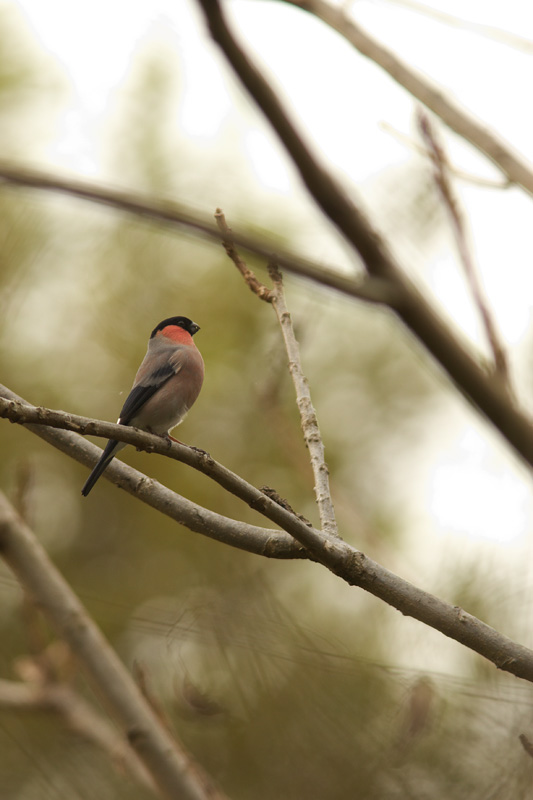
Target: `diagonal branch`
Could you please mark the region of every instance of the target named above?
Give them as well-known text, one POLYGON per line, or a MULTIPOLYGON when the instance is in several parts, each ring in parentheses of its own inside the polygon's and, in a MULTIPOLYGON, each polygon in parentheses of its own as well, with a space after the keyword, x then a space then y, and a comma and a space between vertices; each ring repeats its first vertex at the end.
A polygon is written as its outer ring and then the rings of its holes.
POLYGON ((501 378, 510 394, 512 393, 509 366, 506 352, 481 285, 470 249, 466 229, 466 224, 450 179, 450 169, 445 150, 439 141, 427 114, 421 112, 418 116, 418 126, 424 140, 434 168, 434 178, 451 221, 453 233, 455 238, 464 273, 469 286, 475 304, 479 312, 488 342, 492 350, 496 374, 501 378))
POLYGON ((463 29, 512 48, 527 53, 533 53, 533 40, 490 25, 479 23, 443 12, 415 0, 390 0, 388 1, 408 8, 422 15, 435 19, 440 22, 451 27, 463 29))
POLYGON ((125 772, 143 786, 156 791, 156 786, 149 773, 128 744, 126 739, 119 735, 114 727, 104 716, 100 714, 73 688, 65 683, 44 681, 40 682, 13 681, 0 679, 0 708, 19 711, 45 711, 56 715, 63 721, 67 728, 102 750, 117 766, 121 772, 125 772))
POLYGON ((361 257, 369 274, 393 286, 398 298, 394 310, 405 324, 447 372, 451 379, 474 405, 489 419, 527 463, 533 466, 533 429, 527 416, 511 402, 504 388, 492 379, 456 335, 440 314, 435 310, 396 262, 385 243, 363 213, 309 149, 278 98, 259 70, 236 41, 226 22, 218 0, 198 0, 203 10, 213 38, 220 47, 238 77, 271 124, 299 171, 303 181, 317 204, 335 225, 361 257))
POLYGON ((467 141, 480 151, 501 170, 508 180, 520 186, 529 194, 533 194, 533 167, 519 154, 514 151, 509 144, 449 97, 441 88, 430 83, 426 77, 409 66, 391 51, 374 39, 352 19, 347 16, 342 4, 334 4, 325 0, 283 0, 307 11, 323 21, 347 40, 364 56, 373 61, 409 92, 442 120, 448 127, 467 141))
MULTIPOLYGON (((0 161, 0 181, 15 186, 28 187, 64 194, 108 206, 164 224, 182 227, 218 243, 222 237, 216 225, 209 219, 176 202, 149 199, 142 195, 91 184, 70 178, 66 179, 0 161)), ((287 271, 313 280, 367 302, 395 306, 396 292, 387 282, 376 278, 357 278, 346 276, 331 266, 316 263, 297 255, 278 248, 277 253, 280 266, 287 271)), ((239 233, 232 233, 235 244, 267 260, 271 253, 271 246, 258 238, 239 233)))
MULTIPOLYGON (((284 557, 304 558, 310 556, 350 585, 362 588, 406 615, 423 622, 481 655, 504 671, 533 682, 533 651, 513 641, 461 609, 417 587, 386 569, 341 539, 330 537, 306 524, 293 514, 280 506, 281 512, 288 514, 287 527, 303 547, 289 547, 290 536, 284 542, 284 557)), ((251 552, 269 556, 283 534, 228 520, 191 503, 118 461, 110 465, 108 479, 145 502, 195 531, 251 552)), ((94 463, 100 450, 71 432, 48 428, 43 424, 27 424, 26 428, 47 441, 69 456, 87 465, 94 463)), ((1 547, 2 523, 0 519, 0 551, 1 547)))
POLYGON ((67 583, 48 557, 44 549, 29 528, 16 513, 4 495, 0 493, 0 554, 38 605, 63 640, 68 644, 110 709, 131 746, 151 775, 162 796, 170 799, 179 797, 185 800, 222 800, 223 796, 178 742, 173 739, 151 710, 131 676, 67 583))
MULTIPOLYGON (((93 466, 101 454, 101 450, 70 431, 112 438, 189 463, 217 480, 221 485, 244 499, 250 506, 266 516, 270 514, 280 520, 285 527, 298 527, 300 521, 260 491, 211 459, 207 454, 199 453, 183 445, 173 443, 171 448, 158 437, 135 429, 32 406, 5 387, 0 386, 0 416, 19 423, 63 452, 86 466, 93 466)), ((193 531, 247 551, 272 558, 303 558, 307 556, 291 537, 279 531, 262 528, 228 518, 197 505, 116 459, 105 470, 104 477, 162 513, 193 531)))

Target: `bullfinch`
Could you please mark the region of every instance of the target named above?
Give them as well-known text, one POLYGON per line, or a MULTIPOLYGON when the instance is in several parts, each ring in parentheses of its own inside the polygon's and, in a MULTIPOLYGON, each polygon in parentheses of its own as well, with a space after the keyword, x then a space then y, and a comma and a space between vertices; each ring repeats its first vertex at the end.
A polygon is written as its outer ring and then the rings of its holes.
MULTIPOLYGON (((164 320, 155 327, 151 334, 146 355, 137 373, 131 390, 120 413, 118 424, 136 427, 163 436, 169 437, 169 431, 180 423, 199 395, 204 377, 204 361, 192 338, 199 329, 198 325, 185 316, 175 316, 164 320)), ((118 452, 127 445, 114 440, 109 440, 101 456, 82 489, 82 495, 87 496, 98 479, 118 452)))

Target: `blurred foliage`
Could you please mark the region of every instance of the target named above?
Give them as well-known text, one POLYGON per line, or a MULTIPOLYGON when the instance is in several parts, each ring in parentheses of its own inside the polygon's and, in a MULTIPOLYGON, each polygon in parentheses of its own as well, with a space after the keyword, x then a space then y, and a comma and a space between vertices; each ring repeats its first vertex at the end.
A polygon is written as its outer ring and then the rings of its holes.
MULTIPOLYGON (((477 798, 529 797, 533 765, 516 739, 529 718, 530 690, 467 653, 312 564, 267 562, 188 532, 102 480, 87 501, 79 493, 87 472, 16 425, 1 424, 0 486, 23 505, 25 516, 126 663, 139 662, 184 743, 233 798, 477 798), (461 680, 446 673, 459 652, 464 661, 461 680)), ((149 332, 161 318, 183 312, 201 325, 197 340, 207 366, 206 383, 200 398, 179 434, 257 485, 272 485, 299 511, 316 522, 312 476, 301 434, 281 338, 272 310, 253 297, 221 250, 165 227, 67 199, 5 187, 0 194, 0 286, 2 381, 31 402, 105 419, 115 419, 144 352, 149 332)), ((407 476, 398 484, 387 465, 422 447, 433 416, 451 396, 387 313, 360 306, 298 280, 287 279, 287 295, 324 436, 342 535, 391 566, 403 547, 409 520, 403 504, 407 476)), ((220 171, 190 158, 185 142, 172 134, 172 97, 180 83, 165 57, 148 50, 135 64, 113 121, 107 158, 118 181, 157 194, 185 196, 193 185, 196 203, 204 190, 213 208, 227 195, 246 218, 245 187, 231 188, 227 152, 218 153, 220 171)), ((3 800, 47 798, 143 798, 147 794, 117 774, 108 759, 46 715, 0 712, 0 771, 3 800)), ((10 14, 1 8, 0 37, 12 45, 0 49, 0 118, 9 120, 2 133, 3 152, 14 153, 33 87, 40 86, 32 153, 36 151, 61 87, 43 56, 26 54, 22 68, 10 14), (51 96, 44 114, 43 91, 51 96)), ((125 460, 189 498, 223 514, 260 523, 258 516, 204 477, 161 457, 126 451, 125 460)), ((30 648, 21 593, 11 573, 0 572, 1 675, 13 678, 13 662, 30 648)), ((484 573, 473 580, 474 565, 466 558, 441 584, 447 595, 485 618, 494 618, 484 573)), ((272 225, 279 240, 291 240, 283 221, 272 207, 248 229, 272 225)), ((423 200, 427 187, 413 174, 409 185, 410 209, 423 200)), ((432 209, 428 220, 418 213, 414 230, 431 229, 432 209)), ((494 597, 505 583, 491 576, 494 597)), ((80 690, 97 702, 80 677, 80 690)), ((400 222, 405 237, 411 214, 400 222)))

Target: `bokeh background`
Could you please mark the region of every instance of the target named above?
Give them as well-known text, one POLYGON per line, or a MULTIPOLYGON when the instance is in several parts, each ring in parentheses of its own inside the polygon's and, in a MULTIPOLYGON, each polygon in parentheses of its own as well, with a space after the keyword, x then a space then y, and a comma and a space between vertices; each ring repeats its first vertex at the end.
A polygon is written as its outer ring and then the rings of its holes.
MULTIPOLYGON (((88 472, 17 426, 4 422, 0 427, 0 487, 25 508, 25 514, 49 552, 129 667, 138 662, 184 743, 232 798, 529 798, 533 765, 517 738, 533 730, 532 689, 451 641, 344 583, 316 564, 265 561, 190 533, 102 480, 87 500, 79 492, 88 472)), ((222 249, 183 232, 70 198, 0 185, 0 380, 32 403, 114 421, 156 323, 167 316, 185 313, 202 326, 196 340, 206 362, 205 388, 179 434, 258 486, 269 484, 316 524, 313 482, 275 315, 249 292, 222 249)), ((276 141, 211 44, 194 2, 76 3, 25 0, 0 3, 0 158, 186 203, 208 215, 221 205, 231 225, 345 270, 359 269, 357 262, 313 206, 276 141)), ((390 315, 298 279, 286 278, 287 295, 323 434, 340 531, 348 541, 412 582, 476 614, 502 632, 531 646, 531 494, 529 474, 390 315)), ((417 151, 413 99, 321 23, 281 2, 228 2, 233 22, 326 162, 364 204, 404 264, 473 346, 486 348, 426 161, 417 151)), ((352 11, 363 25, 530 156, 533 121, 529 104, 533 16, 524 3, 431 3, 433 10, 461 14, 467 25, 422 13, 415 3, 355 2, 352 11)), ((508 347, 517 392, 526 409, 531 407, 531 203, 522 192, 459 181, 456 187, 468 217, 474 251, 494 314, 508 347)), ((0 794, 7 800, 54 798, 143 798, 148 794, 116 773, 108 758, 46 714, 0 710, 0 794)), ((206 478, 173 461, 127 449, 122 458, 192 500, 231 517, 261 523, 258 517, 206 478)), ((0 675, 16 679, 19 660, 31 650, 35 624, 14 577, 0 568, 0 675)), ((497 184, 498 173, 462 141, 441 132, 457 168, 497 184)), ((71 680, 97 705, 91 689, 77 673, 71 680)), ((266 279, 263 263, 248 261, 266 279)))

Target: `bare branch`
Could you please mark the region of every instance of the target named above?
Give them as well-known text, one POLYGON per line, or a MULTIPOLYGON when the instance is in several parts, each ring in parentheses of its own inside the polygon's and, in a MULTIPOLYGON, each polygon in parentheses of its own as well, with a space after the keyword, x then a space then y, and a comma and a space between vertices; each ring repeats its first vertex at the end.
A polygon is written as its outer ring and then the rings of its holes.
POLYGON ((193 800, 213 800, 223 797, 182 746, 171 737, 149 707, 131 676, 69 586, 50 560, 37 539, 16 513, 3 494, 0 493, 0 554, 41 609, 62 639, 66 641, 99 693, 105 700, 131 746, 151 775, 162 796, 173 800, 177 797, 193 800))
MULTIPOLYGON (((84 465, 93 467, 101 454, 100 449, 69 431, 106 437, 132 444, 137 447, 175 458, 197 468, 243 499, 253 508, 266 516, 272 515, 290 527, 301 524, 298 518, 284 509, 260 491, 217 463, 207 454, 177 443, 168 444, 160 438, 139 430, 29 405, 6 387, 0 386, 0 416, 16 421, 84 465)), ((184 498, 134 469, 115 459, 105 471, 105 478, 191 530, 247 551, 273 558, 303 558, 307 556, 291 537, 279 531, 262 528, 233 520, 208 510, 184 498)))
MULTIPOLYGON (((7 184, 63 193, 74 197, 105 205, 161 223, 184 228, 218 243, 224 238, 217 226, 209 219, 178 203, 155 200, 130 192, 126 193, 72 179, 62 179, 55 176, 0 162, 0 186, 2 180, 7 184)), ((378 278, 361 278, 344 275, 332 266, 316 263, 277 248, 277 255, 280 266, 288 272, 302 276, 366 302, 395 306, 396 292, 387 282, 378 278)), ((271 253, 271 245, 256 238, 231 231, 232 240, 242 248, 267 260, 271 253)))
POLYGON ((488 38, 514 49, 529 53, 533 53, 533 40, 514 34, 509 31, 492 26, 478 23, 446 13, 433 8, 425 4, 414 2, 414 0, 389 0, 389 2, 404 6, 417 12, 422 15, 430 17, 449 26, 470 31, 482 37, 488 38))
MULTIPOLYGON (((303 547, 290 550, 292 557, 304 557, 308 554, 350 585, 360 587, 407 615, 425 623, 483 656, 501 669, 533 682, 533 651, 511 640, 458 607, 444 601, 398 577, 340 539, 330 537, 307 524, 279 504, 280 514, 287 514, 287 527, 303 547)), ((150 505, 195 530, 234 546, 264 555, 271 555, 271 538, 276 542, 284 535, 225 519, 187 501, 118 461, 109 467, 109 479, 150 505), (237 533, 232 529, 221 528, 220 520, 237 526, 237 533), (192 506, 194 510, 187 514, 182 510, 192 506), (260 544, 253 542, 255 536, 260 544)), ((41 425, 28 424, 27 429, 44 439, 69 456, 87 465, 94 462, 101 451, 71 432, 58 430, 41 425)), ((2 547, 2 521, 0 517, 0 551, 2 547)), ((271 499, 262 493, 265 504, 271 499)), ((22 400, 3 388, 16 400, 22 400)))
POLYGON ((54 683, 44 680, 44 675, 42 682, 18 682, 0 679, 0 708, 18 711, 41 711, 56 714, 70 730, 100 748, 106 756, 111 758, 121 772, 130 775, 142 785, 155 791, 156 786, 151 776, 125 739, 117 733, 116 728, 83 699, 77 691, 65 683, 54 683))
POLYGON ((452 186, 449 176, 450 171, 447 157, 443 146, 439 141, 427 114, 420 112, 418 118, 418 125, 433 163, 435 181, 451 220, 452 227, 463 269, 475 303, 480 314, 487 338, 493 354, 495 371, 506 386, 507 390, 512 394, 509 366, 506 353, 494 320, 486 297, 481 286, 469 245, 465 221, 459 203, 452 186))
POLYGON ((397 291, 397 300, 394 309, 397 314, 448 373, 452 380, 472 403, 487 417, 526 461, 533 466, 533 429, 527 416, 512 403, 504 388, 494 382, 474 357, 465 343, 461 342, 444 319, 428 302, 391 255, 388 247, 363 213, 308 148, 276 95, 259 70, 236 42, 221 11, 219 0, 199 0, 214 39, 221 48, 236 74, 269 121, 297 167, 304 182, 318 205, 337 227, 360 255, 370 275, 383 280, 397 291))
POLYGON ((134 678, 144 697, 163 726, 168 729, 172 734, 173 728, 169 717, 161 703, 152 690, 149 684, 147 672, 143 665, 137 659, 133 665, 133 672, 134 678))
POLYGON ((271 260, 269 267, 269 273, 273 282, 272 304, 278 317, 287 353, 290 372, 296 392, 296 400, 299 411, 304 438, 309 451, 315 482, 315 493, 322 530, 330 536, 339 536, 329 484, 329 473, 324 454, 324 447, 315 410, 312 401, 308 382, 302 370, 299 347, 295 336, 290 314, 287 308, 282 277, 275 262, 271 260))
MULTIPOLYGON (((506 190, 512 187, 513 183, 508 180, 495 180, 481 177, 472 173, 461 170, 448 163, 448 168, 451 175, 460 180, 466 183, 484 188, 498 190, 506 190)), ((401 132, 385 121, 380 121, 379 127, 386 132, 398 142, 404 145, 407 149, 428 159, 428 150, 411 137, 401 132)))
POLYGON ((465 109, 452 101, 448 94, 438 87, 430 83, 423 74, 415 71, 392 52, 375 40, 347 15, 341 4, 333 4, 324 0, 284 0, 289 4, 302 8, 320 19, 343 36, 364 56, 373 61, 385 71, 398 83, 440 118, 447 126, 473 145, 497 166, 508 180, 520 186, 529 194, 533 194, 533 168, 521 155, 514 152, 509 144, 500 138, 483 123, 479 121, 465 109))
POLYGON ((258 297, 266 302, 272 302, 272 292, 263 284, 258 280, 253 271, 249 269, 244 261, 240 256, 235 245, 231 228, 227 225, 223 211, 219 208, 216 208, 215 218, 218 226, 223 235, 222 244, 228 256, 233 262, 249 287, 258 297))
POLYGON ((329 474, 324 455, 324 448, 316 414, 311 398, 309 386, 302 369, 298 343, 295 336, 290 315, 286 305, 282 277, 277 266, 275 255, 270 259, 268 269, 274 284, 274 289, 270 290, 258 280, 252 270, 248 268, 231 239, 231 230, 228 226, 222 210, 218 208, 215 214, 216 221, 225 236, 223 245, 228 255, 235 265, 252 291, 261 299, 272 304, 278 318, 288 358, 289 369, 296 392, 296 400, 299 411, 304 439, 309 450, 312 468, 315 480, 315 492, 322 529, 328 535, 338 537, 338 533, 329 485, 329 474))

